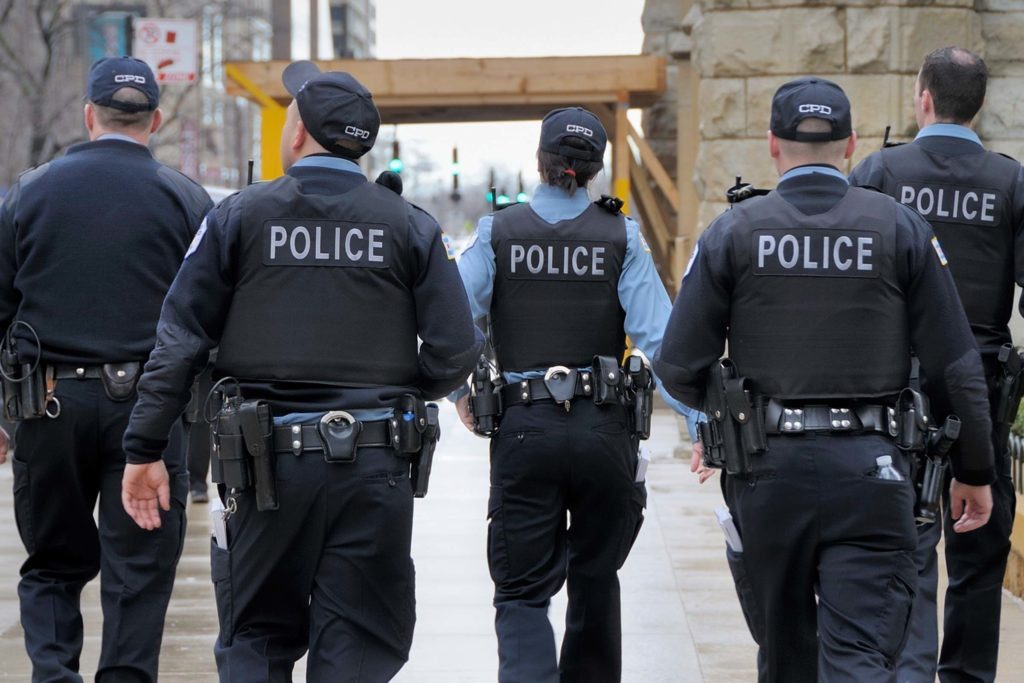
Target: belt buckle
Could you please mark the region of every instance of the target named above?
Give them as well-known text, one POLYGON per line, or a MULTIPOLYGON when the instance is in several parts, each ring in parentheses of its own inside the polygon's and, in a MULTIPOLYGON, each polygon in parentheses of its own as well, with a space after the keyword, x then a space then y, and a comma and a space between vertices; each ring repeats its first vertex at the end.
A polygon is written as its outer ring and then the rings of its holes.
POLYGON ((555 402, 562 404, 567 413, 571 408, 571 400, 575 396, 576 370, 571 370, 565 366, 559 365, 550 367, 545 373, 543 380, 545 386, 555 402))

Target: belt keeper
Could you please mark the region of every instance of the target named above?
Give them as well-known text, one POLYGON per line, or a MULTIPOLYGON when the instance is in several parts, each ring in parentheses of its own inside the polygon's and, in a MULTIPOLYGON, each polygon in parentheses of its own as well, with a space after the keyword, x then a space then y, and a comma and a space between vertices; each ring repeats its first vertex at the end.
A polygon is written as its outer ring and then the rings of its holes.
POLYGON ((781 427, 781 431, 785 433, 804 433, 803 409, 797 409, 785 408, 783 412, 783 421, 781 427))
POLYGON ((400 450, 400 438, 398 418, 393 416, 388 422, 388 438, 391 445, 396 451, 400 450))
POLYGON ((589 372, 582 372, 580 376, 581 380, 583 394, 588 397, 592 395, 593 391, 593 385, 592 387, 591 377, 589 372))
POLYGON ((290 429, 292 438, 291 445, 292 454, 297 457, 301 455, 303 450, 303 444, 302 427, 298 424, 293 424, 290 429))
POLYGON ((532 398, 530 389, 529 380, 522 380, 520 383, 520 397, 523 401, 526 406, 532 403, 532 398))
POLYGON ((830 410, 832 431, 849 431, 852 427, 852 423, 849 417, 850 411, 848 408, 831 408, 830 410))

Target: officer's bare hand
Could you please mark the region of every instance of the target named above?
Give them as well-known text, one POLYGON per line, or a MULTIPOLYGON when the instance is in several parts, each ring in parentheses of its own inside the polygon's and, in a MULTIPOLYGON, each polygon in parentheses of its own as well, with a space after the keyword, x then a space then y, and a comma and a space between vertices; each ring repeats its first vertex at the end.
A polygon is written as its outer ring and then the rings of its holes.
POLYGON ((954 477, 950 487, 950 516, 955 520, 954 529, 957 533, 965 533, 984 526, 989 520, 993 504, 990 486, 973 486, 960 483, 954 477))
POLYGON ((456 407, 460 419, 467 429, 473 432, 475 424, 473 415, 469 403, 469 395, 467 394, 457 400, 456 407))
POLYGON ((170 511, 169 475, 162 460, 145 464, 126 464, 122 484, 122 500, 125 511, 142 529, 151 530, 161 527, 160 510, 170 511))
POLYGON ((693 443, 691 463, 691 471, 698 474, 699 483, 702 484, 713 476, 716 470, 706 467, 703 463, 703 444, 698 441, 693 443))
POLYGON ((4 428, 0 427, 0 464, 6 464, 10 441, 8 433, 6 432, 4 428))

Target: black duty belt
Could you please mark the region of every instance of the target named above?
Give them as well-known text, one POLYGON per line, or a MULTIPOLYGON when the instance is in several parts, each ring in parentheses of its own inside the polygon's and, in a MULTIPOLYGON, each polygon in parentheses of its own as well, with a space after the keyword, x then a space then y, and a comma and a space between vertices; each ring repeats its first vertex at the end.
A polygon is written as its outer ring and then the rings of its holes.
MULTIPOLYGON (((541 377, 509 383, 499 389, 503 406, 522 405, 528 405, 536 401, 556 401, 541 377)), ((578 371, 572 397, 573 399, 581 397, 593 397, 593 383, 592 373, 588 371, 578 371)))
MULTIPOLYGON (((307 451, 323 451, 323 444, 317 429, 318 423, 275 426, 273 430, 273 440, 275 453, 291 453, 298 455, 307 451)), ((363 422, 356 443, 358 447, 393 447, 393 436, 389 424, 389 420, 363 422)))
POLYGON ((860 433, 870 432, 883 434, 893 437, 897 436, 898 424, 893 407, 867 404, 855 404, 836 406, 821 403, 799 404, 789 401, 784 402, 773 398, 768 400, 765 409, 765 432, 770 435, 788 435, 809 432, 860 433))
POLYGON ((103 375, 103 369, 102 365, 53 365, 54 379, 58 380, 65 379, 101 379, 103 375))

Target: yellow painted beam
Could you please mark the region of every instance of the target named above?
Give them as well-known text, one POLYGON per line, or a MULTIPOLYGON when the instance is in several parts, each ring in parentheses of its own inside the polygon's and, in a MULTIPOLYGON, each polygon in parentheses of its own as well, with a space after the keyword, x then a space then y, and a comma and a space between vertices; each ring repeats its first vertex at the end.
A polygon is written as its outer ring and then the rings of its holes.
POLYGON ((270 180, 283 175, 283 168, 280 151, 281 135, 286 116, 286 109, 276 105, 272 107, 266 106, 261 108, 261 180, 270 180))
POLYGON ((225 65, 225 75, 228 81, 230 91, 236 88, 240 89, 235 95, 243 93, 261 106, 261 148, 260 153, 261 163, 260 180, 268 180, 276 178, 284 174, 280 152, 281 133, 286 117, 286 108, 266 92, 263 85, 253 81, 247 73, 236 65, 230 63, 225 65))
POLYGON ((623 200, 622 212, 628 213, 630 208, 630 165, 632 158, 632 152, 628 146, 629 122, 627 116, 629 105, 628 96, 623 92, 619 97, 614 111, 615 121, 613 136, 613 194, 623 200))

